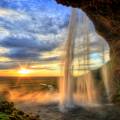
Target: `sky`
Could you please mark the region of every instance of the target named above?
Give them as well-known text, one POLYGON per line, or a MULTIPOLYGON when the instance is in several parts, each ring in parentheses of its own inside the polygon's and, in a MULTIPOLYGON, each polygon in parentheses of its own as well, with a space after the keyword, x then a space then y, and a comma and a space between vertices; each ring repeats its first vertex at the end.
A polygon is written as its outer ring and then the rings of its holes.
MULTIPOLYGON (((59 76, 61 72, 60 71, 61 59, 63 54, 65 41, 67 37, 69 22, 69 20, 71 12, 71 8, 56 3, 55 0, 0 0, 0 76, 18 76, 19 74, 19 69, 23 68, 28 69, 31 71, 30 75, 33 76, 59 76)), ((101 42, 95 42, 99 39, 104 42, 106 47, 107 46, 104 40, 100 36, 99 37, 95 31, 95 29, 93 24, 89 19, 87 24, 91 40, 91 47, 96 48, 100 47, 101 42)), ((82 18, 85 14, 80 10, 79 11, 79 27, 78 32, 76 36, 76 41, 78 42, 77 38, 78 39, 82 39, 84 37, 81 34, 85 26, 83 24, 82 18)), ((90 57, 95 58, 99 59, 99 55, 94 51, 97 49, 92 49, 92 53, 90 57)), ((82 56, 84 52, 81 52, 82 56)))

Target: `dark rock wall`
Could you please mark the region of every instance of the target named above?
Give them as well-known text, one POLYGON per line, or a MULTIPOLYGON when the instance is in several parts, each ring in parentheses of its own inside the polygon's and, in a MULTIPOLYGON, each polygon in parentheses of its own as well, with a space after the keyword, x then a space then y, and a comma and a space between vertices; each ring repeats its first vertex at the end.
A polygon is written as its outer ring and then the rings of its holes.
POLYGON ((113 86, 112 86, 114 91, 112 92, 112 96, 116 96, 117 93, 119 93, 118 90, 120 91, 120 56, 120 0, 55 0, 59 3, 69 6, 80 8, 84 11, 86 12, 89 17, 93 22, 95 26, 97 32, 106 39, 110 47, 110 52, 112 67, 112 81, 113 86))
POLYGON ((119 35, 120 31, 120 0, 57 0, 58 3, 61 3, 68 6, 78 7, 80 8, 87 13, 87 15, 91 18, 95 25, 96 29, 98 32, 100 34, 106 38, 107 40, 111 39, 118 40, 120 39, 120 33, 119 35))

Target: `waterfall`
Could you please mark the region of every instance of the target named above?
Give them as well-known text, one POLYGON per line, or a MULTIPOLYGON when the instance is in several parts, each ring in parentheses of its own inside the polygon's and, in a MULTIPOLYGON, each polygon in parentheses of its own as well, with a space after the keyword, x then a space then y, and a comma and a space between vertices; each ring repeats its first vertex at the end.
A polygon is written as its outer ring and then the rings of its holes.
POLYGON ((101 70, 102 80, 103 80, 106 92, 106 96, 108 101, 110 101, 110 97, 109 99, 110 95, 110 82, 109 78, 110 80, 109 75, 107 65, 104 65, 101 70))
MULTIPOLYGON (((89 31, 90 33, 88 26, 88 18, 85 14, 83 21, 83 25, 84 23, 85 25, 83 29, 84 30, 78 29, 79 25, 79 19, 78 10, 75 8, 73 8, 71 14, 68 31, 64 53, 64 65, 62 66, 64 70, 64 74, 62 78, 59 81, 59 94, 60 100, 59 104, 60 108, 61 111, 65 111, 74 107, 77 105, 82 105, 86 106, 90 105, 91 106, 95 105, 100 104, 100 96, 98 90, 96 86, 96 81, 94 77, 93 76, 91 68, 91 61, 90 56, 91 52, 90 45, 91 45, 89 37, 89 31), (79 35, 80 39, 82 35, 83 36, 83 40, 78 42, 79 41, 76 42, 76 39, 77 33, 81 33, 79 35), (75 77, 75 72, 76 70, 80 73, 82 69, 82 75, 78 74, 75 77), (81 48, 82 45, 83 54, 81 56, 81 51, 79 51, 81 48), (76 51, 76 43, 79 48, 80 49, 76 51), (77 68, 77 70, 75 67, 76 65, 74 64, 78 63, 77 68), (81 61, 83 61, 82 64, 82 68, 81 65, 81 61), (75 53, 77 52, 78 54, 75 53), (82 60, 80 59, 83 58, 82 60), (77 61, 79 62, 74 62, 77 61)), ((105 87, 107 91, 107 94, 109 94, 108 81, 107 75, 106 68, 103 68, 103 74, 105 71, 104 77, 104 81, 105 87)))
POLYGON ((67 39, 65 50, 64 63, 64 75, 63 79, 60 80, 60 109, 70 108, 74 106, 74 101, 73 97, 74 89, 74 79, 72 73, 72 64, 74 56, 73 54, 74 50, 74 43, 76 35, 77 21, 77 9, 73 8, 72 10, 72 14, 70 19, 69 28, 67 39))
POLYGON ((99 102, 99 96, 97 92, 96 85, 95 87, 95 82, 91 72, 89 71, 87 71, 89 72, 84 75, 78 78, 77 83, 76 94, 75 98, 76 96, 76 104, 83 106, 90 106, 97 105, 99 102))

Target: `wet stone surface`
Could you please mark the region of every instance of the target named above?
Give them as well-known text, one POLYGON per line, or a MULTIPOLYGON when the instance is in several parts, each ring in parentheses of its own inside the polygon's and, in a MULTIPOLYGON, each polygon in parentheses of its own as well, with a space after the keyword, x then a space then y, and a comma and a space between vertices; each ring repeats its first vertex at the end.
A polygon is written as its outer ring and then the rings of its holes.
POLYGON ((41 120, 120 120, 120 107, 112 105, 108 105, 97 107, 86 107, 88 108, 77 107, 73 109, 68 111, 69 112, 64 112, 64 113, 59 111, 59 109, 57 105, 52 104, 50 105, 37 105, 33 107, 33 105, 31 110, 30 107, 31 106, 23 106, 25 107, 21 109, 28 112, 31 112, 35 114, 39 114, 41 120))

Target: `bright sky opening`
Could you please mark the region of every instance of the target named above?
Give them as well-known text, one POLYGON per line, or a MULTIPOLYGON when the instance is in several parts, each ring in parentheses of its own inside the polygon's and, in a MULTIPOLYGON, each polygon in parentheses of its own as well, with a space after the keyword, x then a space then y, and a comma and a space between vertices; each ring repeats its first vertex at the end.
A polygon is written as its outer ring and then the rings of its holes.
MULTIPOLYGON (((31 76, 60 76, 61 70, 61 66, 62 62, 61 59, 64 52, 64 48, 65 42, 67 38, 68 28, 70 15, 71 13, 71 8, 56 3, 55 0, 3 0, 1 1, 0 2, 0 76, 18 76, 22 75, 31 76), (20 65, 22 66, 27 65, 27 68, 19 69, 20 65)), ((93 24, 90 20, 88 21, 89 25, 90 35, 92 40, 91 47, 94 52, 93 48, 96 49, 99 47, 100 42, 97 43, 96 41, 102 41, 106 45, 106 49, 108 49, 107 42, 106 44, 104 39, 99 37, 95 31, 95 29, 93 24), (98 40, 101 39, 103 40, 98 40)), ((90 55, 93 56, 93 61, 100 61, 98 55, 90 55)), ((83 10, 79 10, 79 17, 81 17, 86 14, 81 11, 83 10)), ((84 28, 83 23, 79 23, 80 30, 84 28)), ((106 59, 109 60, 109 55, 107 52, 106 57, 106 59)), ((77 39, 81 39, 80 35, 77 39)), ((96 52, 91 53, 96 54, 96 52)), ((96 65, 100 65, 100 63, 98 64, 96 65)))

